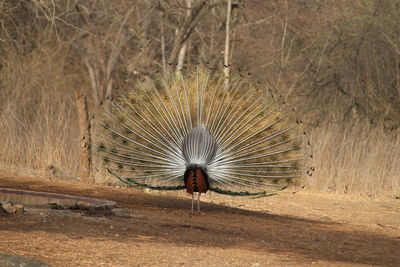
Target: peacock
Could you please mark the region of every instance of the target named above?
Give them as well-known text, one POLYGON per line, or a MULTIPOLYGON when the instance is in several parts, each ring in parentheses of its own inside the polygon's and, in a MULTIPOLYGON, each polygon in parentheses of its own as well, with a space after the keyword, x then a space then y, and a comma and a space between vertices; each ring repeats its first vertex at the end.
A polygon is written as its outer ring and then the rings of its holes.
POLYGON ((299 181, 303 173, 302 133, 289 112, 284 112, 278 101, 242 78, 232 78, 227 84, 224 76, 212 75, 206 71, 198 70, 187 74, 170 74, 160 78, 141 82, 131 90, 115 98, 109 109, 105 110, 106 118, 97 133, 98 141, 92 145, 93 152, 102 159, 108 172, 129 186, 159 190, 186 190, 192 197, 192 213, 194 209, 194 196, 197 192, 197 209, 200 213, 200 196, 210 191, 222 194, 237 196, 264 197, 273 195, 290 185, 299 181))

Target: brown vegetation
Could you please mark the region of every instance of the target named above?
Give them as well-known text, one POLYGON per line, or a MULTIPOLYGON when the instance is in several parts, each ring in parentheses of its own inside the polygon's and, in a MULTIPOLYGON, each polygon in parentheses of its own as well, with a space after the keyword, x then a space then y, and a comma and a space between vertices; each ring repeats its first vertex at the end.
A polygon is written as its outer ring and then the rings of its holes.
MULTIPOLYGON (((56 166, 71 175, 77 175, 79 170, 79 127, 74 92, 78 91, 88 97, 90 113, 98 116, 99 104, 134 86, 137 81, 157 77, 161 71, 176 70, 176 64, 181 62, 183 71, 190 71, 198 65, 219 74, 223 68, 226 34, 226 1, 175 0, 161 1, 137 1, 117 0, 113 1, 81 0, 52 1, 0 0, 0 164, 3 171, 41 171, 50 166, 56 166)), ((400 27, 400 4, 398 0, 336 1, 292 1, 232 0, 230 45, 230 74, 244 77, 276 98, 282 99, 297 107, 297 112, 307 126, 313 146, 315 173, 307 182, 311 188, 325 191, 354 192, 370 195, 398 196, 400 189, 398 174, 400 150, 398 132, 400 120, 400 27)))

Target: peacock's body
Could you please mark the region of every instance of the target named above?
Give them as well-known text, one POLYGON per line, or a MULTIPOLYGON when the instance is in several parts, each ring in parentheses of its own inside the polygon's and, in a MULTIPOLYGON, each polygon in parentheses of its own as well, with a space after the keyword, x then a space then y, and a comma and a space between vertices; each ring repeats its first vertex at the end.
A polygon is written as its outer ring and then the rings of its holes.
POLYGON ((287 115, 281 113, 276 102, 264 94, 241 80, 235 80, 226 87, 222 78, 218 80, 212 78, 206 73, 199 71, 186 77, 179 75, 172 75, 154 82, 145 82, 127 94, 121 96, 113 102, 111 112, 107 112, 109 120, 103 124, 103 129, 99 134, 102 141, 94 147, 97 154, 108 164, 107 168, 109 172, 130 186, 162 190, 185 190, 193 196, 194 192, 203 193, 212 191, 223 194, 249 196, 268 196, 284 188, 302 175, 301 165, 300 140, 295 124, 291 125, 287 115))

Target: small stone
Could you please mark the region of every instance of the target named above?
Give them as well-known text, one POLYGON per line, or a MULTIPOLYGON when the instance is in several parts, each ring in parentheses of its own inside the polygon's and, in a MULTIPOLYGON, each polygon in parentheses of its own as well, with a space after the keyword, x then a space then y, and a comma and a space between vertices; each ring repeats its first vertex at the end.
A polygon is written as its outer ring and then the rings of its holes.
POLYGON ((46 213, 42 212, 41 211, 39 215, 41 216, 42 223, 43 221, 44 223, 47 222, 48 216, 46 213))
POLYGON ((332 218, 326 215, 325 215, 320 218, 327 221, 333 221, 332 218))
POLYGON ((259 263, 255 263, 250 266, 252 267, 259 267, 262 265, 259 263))
POLYGON ((327 241, 328 240, 326 236, 322 235, 323 236, 320 236, 319 240, 322 241, 327 241))
POLYGON ((72 212, 69 210, 60 210, 56 212, 59 213, 57 214, 64 218, 67 219, 72 217, 72 212))
POLYGON ((64 210, 68 209, 69 208, 64 205, 60 203, 50 202, 52 203, 48 203, 49 208, 51 209, 64 210))
POLYGON ((14 214, 15 213, 23 213, 24 211, 24 206, 21 204, 14 203, 10 202, 2 202, 1 205, 2 209, 6 211, 8 213, 14 214))
POLYGON ((122 217, 131 218, 131 216, 129 210, 128 210, 124 208, 113 208, 115 209, 111 209, 112 214, 113 214, 118 217, 122 217))

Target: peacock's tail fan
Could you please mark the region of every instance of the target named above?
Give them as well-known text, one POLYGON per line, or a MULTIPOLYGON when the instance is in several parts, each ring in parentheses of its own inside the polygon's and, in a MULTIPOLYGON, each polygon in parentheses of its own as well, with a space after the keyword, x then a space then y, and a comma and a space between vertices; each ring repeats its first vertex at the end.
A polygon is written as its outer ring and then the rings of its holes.
POLYGON ((190 164, 197 164, 208 173, 209 190, 222 194, 252 196, 267 196, 283 189, 300 178, 303 172, 301 138, 296 124, 292 123, 291 116, 281 111, 280 106, 262 91, 255 88, 240 78, 233 79, 226 88, 222 76, 214 79, 206 72, 198 71, 189 75, 170 75, 155 81, 142 83, 126 94, 120 96, 113 101, 111 111, 106 111, 108 119, 98 133, 102 141, 93 145, 94 153, 103 159, 110 173, 131 186, 163 189, 167 190, 182 189, 185 185, 184 174, 190 164))

